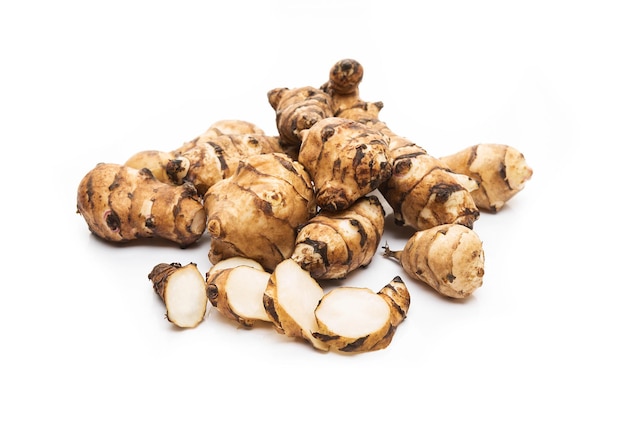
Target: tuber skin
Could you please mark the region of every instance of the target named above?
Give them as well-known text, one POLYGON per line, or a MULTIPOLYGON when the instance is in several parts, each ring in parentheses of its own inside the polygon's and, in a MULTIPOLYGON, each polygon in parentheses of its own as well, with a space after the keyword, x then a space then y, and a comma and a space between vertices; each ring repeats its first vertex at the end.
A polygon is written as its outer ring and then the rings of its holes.
POLYGON ((137 169, 122 165, 107 163, 99 163, 82 178, 77 191, 77 212, 83 217, 92 233, 106 241, 115 242, 126 242, 142 238, 161 238, 175 243, 184 248, 196 242, 203 236, 206 226, 206 214, 202 201, 195 188, 190 184, 174 186, 158 181, 148 169, 137 169))
POLYGON ((357 61, 353 59, 343 59, 334 64, 330 69, 328 81, 319 88, 330 96, 333 112, 333 116, 339 115, 343 110, 348 109, 361 102, 359 88, 359 86, 363 78, 364 72, 363 66, 357 61))
POLYGON ((260 128, 252 123, 241 120, 222 120, 214 123, 201 135, 185 143, 177 149, 167 152, 148 150, 135 153, 123 164, 137 169, 148 168, 158 180, 175 185, 180 185, 185 182, 191 182, 200 195, 204 195, 208 189, 217 182, 233 174, 237 167, 240 159, 253 155, 264 153, 284 153, 277 136, 266 136, 260 128))
POLYGON ((361 65, 355 60, 348 59, 337 62, 330 71, 329 80, 321 87, 333 98, 335 117, 351 119, 383 133, 389 138, 388 155, 393 168, 389 178, 381 183, 379 190, 392 208, 397 225, 407 225, 419 231, 443 224, 456 223, 472 228, 480 213, 470 193, 468 179, 454 173, 440 160, 428 154, 426 150, 413 142, 394 133, 378 116, 383 106, 382 102, 370 103, 360 100, 358 88, 363 75, 361 65))
POLYGON ((461 299, 469 297, 477 289, 482 286, 484 273, 484 252, 481 241, 475 231, 459 224, 447 224, 420 231, 415 232, 407 242, 402 250, 392 252, 386 244, 384 248, 384 256, 397 259, 405 271, 413 278, 427 284, 440 294, 452 298, 461 299))
POLYGON ((295 250, 291 257, 303 268, 310 272, 313 277, 320 280, 325 279, 342 279, 358 268, 367 266, 373 258, 380 243, 384 228, 385 212, 377 196, 369 195, 361 198, 348 208, 341 211, 321 211, 297 231, 295 250))
POLYGON ((316 213, 315 196, 310 176, 302 166, 284 153, 253 155, 241 161, 239 167, 232 176, 219 182, 211 187, 204 196, 204 205, 207 215, 207 230, 211 240, 209 255, 210 262, 214 264, 224 259, 237 256, 250 258, 258 262, 268 271, 272 271, 279 262, 290 256, 294 252, 297 228, 308 221, 316 213))
POLYGON ((175 185, 182 185, 189 171, 190 165, 189 159, 174 152, 165 152, 154 150, 148 150, 135 153, 123 165, 137 169, 147 168, 157 180, 175 185))
POLYGON ((345 210, 363 196, 376 189, 392 175, 392 167, 388 155, 389 139, 381 132, 358 122, 343 118, 332 117, 323 119, 304 132, 298 160, 310 174, 315 185, 316 203, 323 210, 334 211, 345 210))
POLYGON ((469 147, 447 156, 441 157, 440 160, 456 173, 467 175, 479 184, 471 194, 478 208, 485 211, 493 213, 500 211, 507 202, 524 188, 526 182, 531 178, 533 171, 528 165, 522 153, 510 146, 503 144, 490 144, 484 143, 469 147))
POLYGON ((204 319, 208 302, 205 291, 206 291, 205 281, 196 264, 192 262, 184 266, 177 262, 168 264, 161 263, 154 266, 148 277, 153 284, 154 291, 163 301, 166 307, 166 317, 169 322, 181 328, 194 328, 204 319))
POLYGON ((284 149, 290 149, 297 152, 302 140, 302 132, 310 128, 322 119, 333 116, 330 97, 320 89, 308 86, 290 89, 283 87, 271 89, 267 94, 269 103, 276 113, 276 126, 279 134, 280 142, 284 149))

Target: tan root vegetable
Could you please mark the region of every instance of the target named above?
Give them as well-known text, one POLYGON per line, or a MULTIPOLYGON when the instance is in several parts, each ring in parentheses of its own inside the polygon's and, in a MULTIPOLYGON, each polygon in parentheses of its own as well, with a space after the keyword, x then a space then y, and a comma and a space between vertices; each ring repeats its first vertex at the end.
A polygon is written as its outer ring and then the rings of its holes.
POLYGON ((329 74, 329 81, 321 87, 333 98, 336 117, 347 118, 358 122, 385 134, 389 140, 388 155, 394 169, 389 179, 381 182, 380 191, 394 211, 394 218, 398 224, 411 226, 418 231, 442 224, 458 223, 472 228, 474 222, 480 215, 467 187, 472 182, 464 177, 451 172, 445 164, 427 153, 425 149, 393 132, 377 115, 383 106, 381 102, 368 103, 358 99, 358 87, 363 74, 358 62, 354 60, 341 60, 334 65, 329 74))
POLYGON ((392 167, 388 157, 388 138, 379 131, 349 119, 332 117, 321 120, 304 133, 298 159, 311 175, 315 185, 317 205, 324 210, 334 211, 346 209, 358 199, 376 189, 391 176, 392 167))
MULTIPOLYGON (((225 267, 210 270, 206 276, 206 294, 211 304, 226 317, 248 328, 252 327, 257 321, 271 322, 263 304, 263 297, 270 275, 271 274, 261 269, 242 262, 234 264, 236 266, 225 265, 225 267)), ((239 258, 231 258, 235 260, 239 258)))
POLYGON ((166 309, 166 318, 175 325, 182 328, 194 328, 204 319, 208 303, 206 293, 205 279, 194 262, 183 266, 179 263, 161 263, 154 267, 147 277, 153 284, 154 290, 164 302, 166 309))
POLYGON ((233 135, 238 134, 265 135, 264 130, 255 124, 249 121, 234 119, 225 119, 214 122, 203 135, 208 135, 212 134, 217 135, 233 135))
POLYGON ((459 224, 447 224, 416 232, 407 242, 402 250, 392 252, 386 244, 384 256, 397 259, 405 271, 412 277, 425 283, 442 295, 453 298, 466 298, 482 285, 484 273, 484 252, 481 240, 473 230, 459 224))
POLYGON ((190 163, 189 159, 174 152, 166 152, 154 150, 148 150, 135 153, 123 165, 137 169, 148 168, 158 181, 175 185, 181 185, 184 181, 190 169, 190 163))
POLYGON ((407 315, 410 302, 410 297, 406 286, 400 277, 397 277, 378 293, 368 288, 346 287, 337 287, 328 292, 323 296, 315 310, 315 315, 319 331, 314 332, 314 336, 328 344, 331 349, 343 352, 360 352, 380 350, 386 348, 391 342, 396 331, 398 325, 407 315))
POLYGON ((290 89, 282 87, 273 89, 268 92, 268 101, 276 113, 276 125, 283 148, 292 148, 297 151, 302 139, 302 131, 306 130, 322 119, 333 116, 330 97, 324 92, 314 87, 307 86, 290 89))
POLYGON ((505 204, 509 200, 524 188, 525 183, 531 178, 533 171, 528 165, 522 153, 510 146, 502 144, 477 144, 450 155, 440 158, 449 168, 457 173, 465 174, 477 182, 480 186, 470 193, 479 209, 491 212, 498 212, 505 204))
POLYGON ((315 279, 342 279, 355 269, 369 265, 378 248, 383 233, 385 213, 379 199, 374 195, 362 197, 348 208, 341 211, 321 211, 307 223, 300 228, 296 237, 296 246, 291 258, 310 273, 315 279))
MULTIPOLYGON (((162 152, 151 150, 137 152, 126 161, 125 165, 139 169, 148 167, 157 179, 170 184, 179 185, 184 182, 189 182, 194 185, 200 195, 206 194, 207 189, 217 182, 231 175, 236 170, 240 159, 257 154, 278 152, 284 153, 279 143, 278 137, 256 133, 226 133, 225 130, 237 130, 236 122, 229 123, 225 121, 213 125, 201 135, 170 152, 162 152)), ((253 130, 249 123, 240 122, 241 130, 253 130)))
POLYGON ((79 185, 77 195, 77 212, 82 215, 92 233, 105 240, 113 242, 126 242, 140 238, 160 238, 174 242, 185 247, 197 241, 204 234, 206 225, 206 212, 195 188, 190 184, 174 186, 158 181, 147 168, 140 170, 122 165, 105 163, 100 163, 83 177, 79 185))
POLYGON ((334 64, 329 73, 329 77, 327 82, 323 84, 320 88, 330 96, 332 101, 333 115, 338 116, 343 110, 351 108, 361 101, 359 89, 359 86, 363 78, 364 72, 363 66, 357 61, 352 59, 343 59, 334 64))
POLYGON ((317 349, 325 351, 329 349, 328 345, 314 336, 318 329, 317 322, 315 316, 315 310, 324 293, 322 288, 309 272, 303 269, 293 260, 288 258, 279 263, 275 268, 270 277, 263 297, 264 307, 278 332, 289 337, 303 339, 309 342, 317 349))
POLYGON ((209 252, 209 261, 214 264, 224 259, 237 256, 250 258, 260 263, 266 270, 271 271, 281 261, 290 256, 294 252, 297 228, 308 221, 316 212, 314 193, 310 176, 300 164, 292 160, 284 153, 254 155, 242 160, 237 170, 232 176, 217 183, 208 190, 204 198, 204 206, 207 213, 207 229, 211 239, 211 248, 209 252))

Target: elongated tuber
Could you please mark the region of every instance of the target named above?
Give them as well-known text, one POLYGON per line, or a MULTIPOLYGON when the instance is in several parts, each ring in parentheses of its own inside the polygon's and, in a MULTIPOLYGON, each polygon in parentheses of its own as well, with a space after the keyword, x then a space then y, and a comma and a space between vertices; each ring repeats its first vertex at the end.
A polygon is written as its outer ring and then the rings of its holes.
POLYGON ((396 277, 387 286, 377 293, 368 288, 363 288, 343 286, 332 289, 323 296, 315 310, 315 316, 318 328, 314 336, 328 344, 329 348, 335 350, 343 352, 361 352, 378 350, 386 348, 391 342, 398 325, 407 316, 410 299, 406 286, 400 277, 396 277))
POLYGON ((276 330, 280 333, 293 338, 303 339, 309 342, 317 349, 326 351, 330 348, 327 344, 315 337, 318 327, 315 315, 315 309, 325 293, 322 288, 309 272, 303 269, 293 260, 288 258, 279 263, 271 274, 263 298, 264 306, 276 330))
POLYGON ((182 328, 194 328, 204 319, 208 303, 206 292, 205 280, 194 262, 183 266, 177 262, 169 264, 163 263, 157 264, 148 275, 149 280, 153 283, 154 290, 164 302, 166 307, 166 318, 175 325, 182 328))
POLYGON ((206 224, 206 214, 202 201, 194 187, 190 184, 174 186, 158 181, 147 168, 139 170, 122 165, 106 163, 100 163, 85 175, 79 185, 77 195, 77 212, 82 215, 92 233, 105 240, 113 242, 126 242, 140 238, 160 238, 174 242, 185 247, 199 240, 205 232, 206 224))
POLYGON ((531 178, 533 171, 528 165, 522 153, 510 146, 502 144, 478 144, 439 159, 455 172, 467 175, 478 183, 478 187, 471 194, 478 208, 493 213, 498 212, 509 200, 523 189, 526 182, 531 178))
POLYGON ((384 255, 397 259, 405 271, 412 277, 425 283, 442 295, 453 298, 466 298, 482 285, 484 273, 484 253, 482 242, 474 230, 459 224, 447 224, 415 232, 407 242, 402 250, 392 252, 386 244, 384 255))
POLYGON ((321 211, 297 231, 295 250, 291 257, 302 267, 311 273, 315 279, 339 279, 344 278, 355 269, 369 265, 377 250, 383 234, 385 214, 384 209, 377 196, 369 195, 361 198, 344 211, 321 211))
POLYGON ((310 174, 315 185, 316 199, 317 205, 324 210, 334 211, 346 209, 358 199, 376 189, 391 176, 392 167, 388 157, 388 138, 379 131, 349 119, 332 117, 323 119, 304 132, 298 160, 310 174))
POLYGON ((271 271, 281 261, 290 256, 294 252, 297 228, 308 221, 316 212, 315 199, 311 178, 301 164, 292 160, 285 154, 257 154, 241 161, 240 165, 232 176, 219 182, 211 187, 204 196, 204 207, 207 213, 207 230, 211 240, 209 255, 210 262, 214 264, 223 259, 236 256, 247 257, 260 263, 266 270, 271 271))

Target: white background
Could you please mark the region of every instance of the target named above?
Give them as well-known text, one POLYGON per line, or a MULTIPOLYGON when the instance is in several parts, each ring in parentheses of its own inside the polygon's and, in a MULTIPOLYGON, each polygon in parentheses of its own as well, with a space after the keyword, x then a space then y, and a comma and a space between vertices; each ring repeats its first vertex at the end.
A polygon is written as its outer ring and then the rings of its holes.
MULTIPOLYGON (((0 439, 221 439, 262 437, 269 439, 365 439, 483 440, 626 439, 625 316, 623 204, 625 85, 623 12, 618 2, 492 1, 462 2, 289 1, 169 2, 112 1, 99 3, 64 0, 5 2, 0 7, 0 141, 3 153, 2 230, 3 279, 0 328, 0 439), (404 275, 412 295, 412 308, 388 349, 352 356, 316 352, 310 345, 281 336, 270 327, 242 330, 212 309, 197 329, 179 331, 164 319, 164 308, 146 277, 156 262, 196 262, 203 273, 209 268, 207 240, 185 250, 158 242, 114 246, 95 239, 76 210, 76 189, 81 178, 98 162, 124 162, 131 154, 145 149, 172 150, 221 119, 245 119, 275 135, 274 114, 265 95, 273 87, 321 86, 332 64, 343 58, 356 58, 365 68, 361 97, 386 104, 380 116, 394 131, 418 143, 437 157, 483 141, 509 144, 522 152, 535 173, 525 188, 498 215, 483 214, 474 226, 486 249, 486 272, 483 286, 466 302, 449 301, 404 275)), ((378 255, 370 266, 345 281, 377 289, 402 272, 397 264, 378 255)), ((389 225, 385 239, 397 249, 409 235, 389 225)))

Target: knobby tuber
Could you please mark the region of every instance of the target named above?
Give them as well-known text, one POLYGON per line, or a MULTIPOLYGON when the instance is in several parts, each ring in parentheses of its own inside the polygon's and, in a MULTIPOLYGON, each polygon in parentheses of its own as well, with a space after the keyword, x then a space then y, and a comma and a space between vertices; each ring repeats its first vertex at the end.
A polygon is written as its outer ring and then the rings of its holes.
POLYGON ((298 230, 295 249, 291 257, 302 267, 311 273, 315 279, 342 279, 355 269, 369 265, 376 253, 383 234, 385 213, 382 204, 376 195, 369 195, 361 198, 344 211, 321 211, 298 230))
MULTIPOLYGON (((279 135, 280 142, 283 149, 297 152, 302 140, 302 132, 310 128, 322 119, 333 116, 330 97, 320 89, 308 86, 289 89, 285 87, 275 88, 269 91, 267 95, 270 104, 276 113, 276 125, 279 135)), ((297 153, 292 154, 297 158, 297 153)))
POLYGON ((262 130, 252 123, 241 120, 222 120, 211 125, 203 134, 185 143, 177 149, 167 152, 153 150, 139 151, 126 160, 125 165, 138 169, 147 168, 161 181, 176 185, 186 182, 192 183, 200 195, 204 195, 211 186, 234 173, 241 159, 257 154, 270 153, 284 153, 279 143, 278 137, 265 135, 262 130))
POLYGON ((385 244, 384 256, 397 259, 403 268, 412 278, 422 281, 444 296, 455 298, 466 298, 482 285, 484 273, 484 253, 482 242, 474 230, 459 224, 447 224, 415 232, 406 243, 402 250, 393 251, 385 244))
POLYGON ((455 172, 466 175, 478 183, 478 187, 470 193, 478 208, 493 213, 498 212, 509 200, 523 189, 526 182, 531 178, 533 171, 528 165, 523 154, 513 147, 503 144, 489 144, 485 143, 472 146, 447 156, 442 157, 439 159, 455 172))
POLYGON ((332 117, 323 119, 304 132, 299 153, 298 160, 310 174, 315 186, 316 200, 318 206, 324 210, 334 211, 346 209, 358 199, 376 189, 391 176, 392 168, 388 156, 388 138, 378 130, 349 119, 332 117))
POLYGON ((154 290, 163 301, 166 307, 166 318, 175 325, 182 328, 194 328, 204 319, 208 303, 206 292, 205 279, 198 269, 196 263, 190 263, 184 266, 176 262, 171 264, 164 263, 156 264, 148 276, 153 285, 154 290))
POLYGON ((79 185, 77 195, 77 212, 82 215, 92 233, 105 240, 113 242, 126 242, 140 238, 160 238, 174 242, 185 247, 195 242, 204 234, 206 226, 206 215, 201 198, 194 187, 190 184, 174 186, 158 181, 148 169, 137 169, 118 164, 100 163, 85 175, 79 185))
POLYGON ((290 159, 286 154, 272 153, 251 156, 242 161, 233 175, 213 185, 204 196, 204 205, 207 215, 207 230, 212 242, 208 259, 214 264, 223 259, 236 256, 247 257, 260 263, 266 270, 271 271, 281 261, 290 256, 294 252, 297 228, 308 221, 316 212, 315 199, 311 178, 301 164, 290 159))

